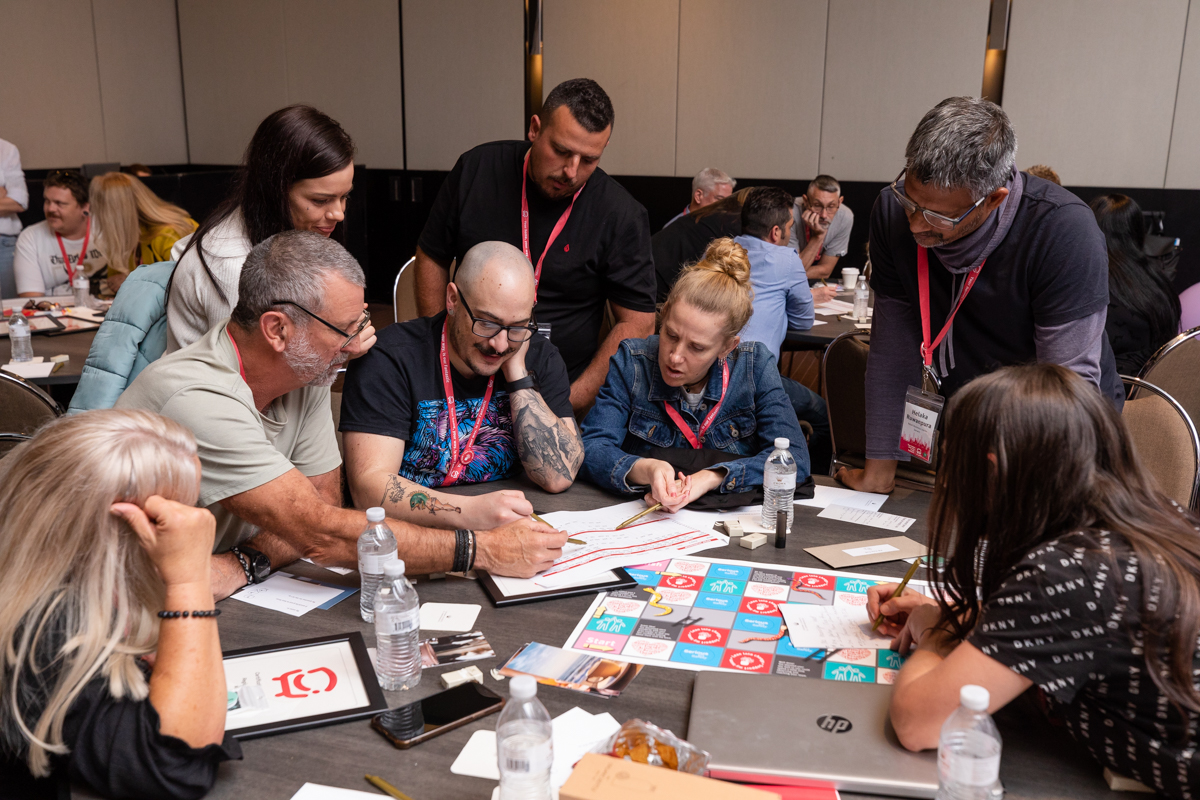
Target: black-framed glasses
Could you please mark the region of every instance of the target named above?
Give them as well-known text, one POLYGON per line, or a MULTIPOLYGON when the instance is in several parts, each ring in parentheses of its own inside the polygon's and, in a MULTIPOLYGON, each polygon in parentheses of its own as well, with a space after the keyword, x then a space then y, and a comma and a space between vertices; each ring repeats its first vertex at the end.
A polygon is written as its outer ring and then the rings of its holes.
POLYGON ((472 321, 472 332, 477 336, 484 339, 490 339, 498 335, 502 331, 506 331, 509 342, 522 343, 531 338, 532 334, 537 331, 537 323, 532 319, 524 325, 506 326, 490 320, 477 318, 473 314, 459 286, 455 284, 459 297, 465 310, 472 321))
MULTIPOLYGON (((311 317, 337 333, 341 336, 346 336, 346 332, 342 329, 320 317, 303 306, 293 301, 285 300, 273 300, 271 305, 290 305, 299 309, 311 317)), ((339 350, 344 349, 350 345, 368 325, 370 321, 370 315, 369 311, 364 309, 363 313, 364 315, 354 332, 348 336, 343 343, 339 346, 339 350)))
POLYGON ((948 217, 920 206, 913 202, 897 185, 899 181, 905 174, 907 168, 904 168, 890 186, 891 191, 906 213, 910 216, 919 211, 927 222, 933 227, 942 230, 951 230, 959 224, 987 199, 987 195, 975 202, 966 212, 956 219, 948 217))

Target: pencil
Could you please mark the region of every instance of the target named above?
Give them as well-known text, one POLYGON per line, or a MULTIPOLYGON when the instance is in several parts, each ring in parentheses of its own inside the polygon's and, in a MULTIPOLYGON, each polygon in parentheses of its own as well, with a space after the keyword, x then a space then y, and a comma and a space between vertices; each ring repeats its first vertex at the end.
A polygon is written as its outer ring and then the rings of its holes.
POLYGON ((649 507, 630 518, 619 524, 614 530, 619 530, 632 524, 650 513, 661 510, 663 507, 663 503, 657 503, 654 505, 649 507))
MULTIPOLYGON (((900 597, 907 584, 914 575, 918 567, 921 563, 919 556, 911 565, 896 591, 891 597, 900 597)), ((881 613, 873 624, 871 630, 876 631, 886 617, 881 613)))
POLYGON ((398 800, 412 800, 412 798, 397 789, 385 780, 378 776, 367 774, 364 778, 377 788, 398 800))
POLYGON ((530 516, 537 522, 550 526, 547 522, 535 512, 531 512, 530 516))

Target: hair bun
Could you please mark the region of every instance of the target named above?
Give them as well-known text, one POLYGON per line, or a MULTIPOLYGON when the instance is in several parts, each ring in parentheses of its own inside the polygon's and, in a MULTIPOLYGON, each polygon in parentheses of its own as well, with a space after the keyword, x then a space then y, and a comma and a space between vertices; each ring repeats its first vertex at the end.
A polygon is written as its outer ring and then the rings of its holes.
POLYGON ((735 242, 732 238, 723 237, 714 240, 708 244, 702 259, 694 266, 699 269, 723 273, 735 280, 740 287, 748 288, 750 284, 750 263, 747 252, 743 247, 735 242))

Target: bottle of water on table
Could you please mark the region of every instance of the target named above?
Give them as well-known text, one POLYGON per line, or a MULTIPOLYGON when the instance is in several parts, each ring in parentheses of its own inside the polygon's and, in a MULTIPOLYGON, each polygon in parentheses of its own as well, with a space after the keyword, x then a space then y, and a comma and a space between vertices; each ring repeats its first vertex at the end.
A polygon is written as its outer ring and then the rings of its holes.
POLYGON ((764 498, 761 515, 761 525, 772 532, 776 529, 777 513, 782 512, 787 515, 787 529, 790 534, 794 512, 793 505, 797 474, 797 465, 789 450, 790 442, 786 437, 775 438, 775 449, 765 463, 763 484, 764 498))
POLYGON ((357 542, 359 574, 361 579, 360 602, 360 615, 365 622, 372 622, 374 618, 374 601, 377 588, 383 578, 385 564, 397 559, 397 544, 393 534, 385 523, 385 513, 383 507, 372 507, 366 511, 368 526, 357 542))
POLYGON ((869 304, 870 292, 865 278, 860 278, 857 283, 854 293, 853 310, 852 314, 856 321, 861 322, 866 322, 869 318, 869 304))
POLYGON ((975 685, 964 685, 960 691, 960 706, 947 720, 941 728, 938 750, 939 782, 937 800, 998 800, 1005 795, 998 777, 1002 745, 1001 737, 987 710, 990 699, 988 689, 975 685))
POLYGON ((510 699, 500 714, 497 725, 498 764, 500 775, 500 800, 547 800, 551 797, 550 774, 553 760, 552 727, 549 714, 536 696, 537 684, 533 676, 519 675, 510 680, 510 699))
POLYGON ((9 334, 11 346, 11 361, 16 362, 30 362, 33 358, 30 326, 19 308, 13 311, 9 327, 9 334))
POLYGON ((74 302, 74 305, 79 308, 91 308, 90 281, 89 277, 84 275, 81 268, 79 272, 75 274, 74 278, 71 283, 74 302))
POLYGON ((385 564, 383 582, 376 595, 374 605, 377 673, 380 685, 385 690, 393 691, 410 689, 419 684, 421 676, 419 601, 416 591, 404 575, 405 565, 402 560, 394 559, 385 564))

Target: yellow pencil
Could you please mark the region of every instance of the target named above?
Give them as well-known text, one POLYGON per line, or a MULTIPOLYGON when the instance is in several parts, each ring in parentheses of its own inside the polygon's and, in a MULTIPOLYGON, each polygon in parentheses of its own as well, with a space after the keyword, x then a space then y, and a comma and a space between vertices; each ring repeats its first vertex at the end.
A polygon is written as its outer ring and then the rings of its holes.
POLYGON ((654 505, 649 507, 630 518, 619 524, 614 530, 619 530, 632 524, 648 514, 661 510, 663 507, 663 503, 657 503, 654 505))
POLYGON ((535 520, 543 524, 550 526, 546 521, 535 512, 531 512, 530 516, 535 520))
MULTIPOLYGON (((914 575, 921 562, 921 558, 919 556, 911 565, 896 591, 891 597, 897 598, 901 596, 907 584, 914 575)), ((875 631, 881 625, 885 618, 885 614, 880 614, 873 624, 870 630, 875 631)))
POLYGON ((377 788, 398 800, 412 800, 412 798, 397 789, 385 780, 378 776, 367 774, 364 778, 377 788))

